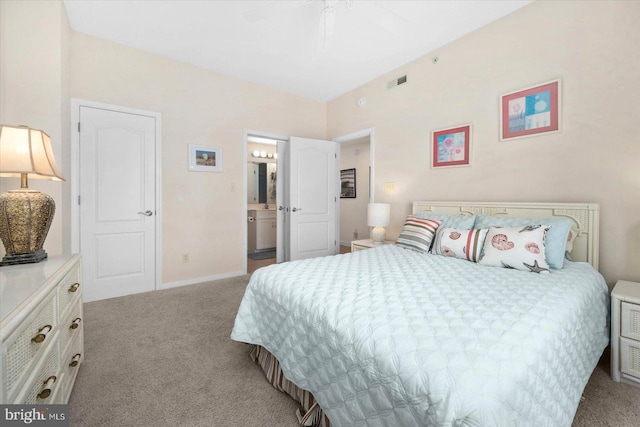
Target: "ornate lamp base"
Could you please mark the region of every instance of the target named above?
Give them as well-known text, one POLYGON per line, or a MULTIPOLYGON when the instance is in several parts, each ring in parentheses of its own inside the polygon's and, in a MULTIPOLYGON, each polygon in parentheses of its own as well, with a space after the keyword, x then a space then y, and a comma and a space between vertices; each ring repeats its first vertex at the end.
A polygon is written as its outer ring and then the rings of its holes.
POLYGON ((0 266, 17 264, 36 263, 47 258, 47 253, 42 248, 51 224, 55 210, 55 203, 52 197, 38 191, 27 189, 19 189, 0 194, 0 237, 7 253, 0 262, 0 266))
POLYGON ((40 249, 34 252, 25 254, 5 255, 0 262, 0 266, 21 264, 36 263, 41 261, 47 258, 47 254, 44 249, 40 249))

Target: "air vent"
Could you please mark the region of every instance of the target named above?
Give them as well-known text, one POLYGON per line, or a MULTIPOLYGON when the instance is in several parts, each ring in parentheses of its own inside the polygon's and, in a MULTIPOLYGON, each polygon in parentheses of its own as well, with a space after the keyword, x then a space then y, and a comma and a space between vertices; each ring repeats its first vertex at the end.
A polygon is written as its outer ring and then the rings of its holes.
POLYGON ((399 85, 403 84, 407 82, 407 76, 405 75, 403 76, 402 76, 389 82, 388 81, 387 88, 390 89, 399 85))

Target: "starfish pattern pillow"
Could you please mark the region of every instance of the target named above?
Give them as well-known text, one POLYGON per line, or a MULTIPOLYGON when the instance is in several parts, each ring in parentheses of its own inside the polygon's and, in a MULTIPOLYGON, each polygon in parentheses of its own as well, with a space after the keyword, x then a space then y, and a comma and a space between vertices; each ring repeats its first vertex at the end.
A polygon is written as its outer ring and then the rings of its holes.
POLYGON ((490 227, 486 236, 478 264, 508 268, 539 273, 549 273, 549 265, 545 257, 545 240, 547 233, 551 227, 547 225, 528 225, 514 228, 490 227))

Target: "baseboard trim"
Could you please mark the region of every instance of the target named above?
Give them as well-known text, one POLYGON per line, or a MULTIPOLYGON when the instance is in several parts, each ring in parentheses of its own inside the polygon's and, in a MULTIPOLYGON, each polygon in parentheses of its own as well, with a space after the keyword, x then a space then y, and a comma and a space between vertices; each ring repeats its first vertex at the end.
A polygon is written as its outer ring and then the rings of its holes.
POLYGON ((218 280, 236 277, 246 275, 242 272, 231 272, 233 273, 228 273, 197 278, 179 281, 164 283, 160 286, 159 290, 191 285, 205 282, 218 280))

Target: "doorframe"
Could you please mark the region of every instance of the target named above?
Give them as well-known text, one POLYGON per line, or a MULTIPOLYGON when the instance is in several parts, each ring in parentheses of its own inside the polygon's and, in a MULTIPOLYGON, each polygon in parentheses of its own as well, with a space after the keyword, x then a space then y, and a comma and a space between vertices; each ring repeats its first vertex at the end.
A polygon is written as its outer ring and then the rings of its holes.
MULTIPOLYGON (((247 269, 248 265, 247 261, 248 253, 248 223, 247 218, 248 206, 247 199, 248 183, 247 179, 248 163, 248 137, 252 136, 257 137, 261 137, 281 141, 289 142, 289 136, 267 132, 248 129, 243 129, 243 152, 242 156, 243 168, 243 182, 242 189, 243 193, 242 213, 241 217, 244 218, 242 230, 242 243, 241 247, 242 255, 242 268, 243 274, 247 274, 247 269)), ((277 173, 281 176, 278 170, 277 173)))
POLYGON ((161 289, 162 280, 162 167, 161 145, 162 139, 162 133, 161 113, 137 109, 99 102, 76 98, 71 98, 70 132, 71 152, 71 175, 70 179, 71 193, 71 253, 80 253, 80 211, 78 201, 80 193, 80 149, 78 125, 81 107, 88 107, 151 117, 155 119, 155 202, 155 290, 161 289))

